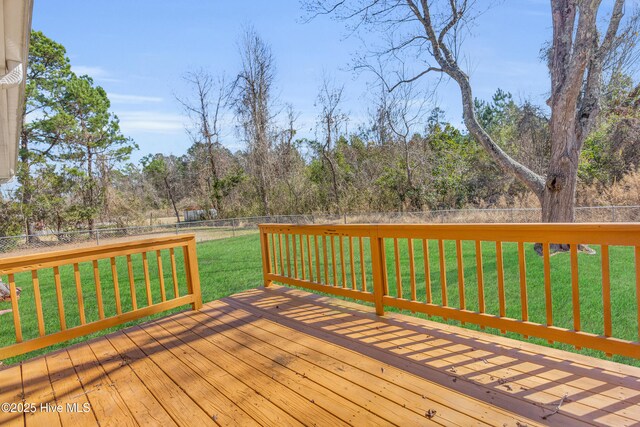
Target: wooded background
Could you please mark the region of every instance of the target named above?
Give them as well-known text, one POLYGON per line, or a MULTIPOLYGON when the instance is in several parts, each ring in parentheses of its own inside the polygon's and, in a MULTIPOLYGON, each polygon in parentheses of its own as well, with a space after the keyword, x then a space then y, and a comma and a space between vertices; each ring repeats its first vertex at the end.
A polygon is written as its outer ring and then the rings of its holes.
MULTIPOLYGON (((190 120, 187 130, 193 142, 184 155, 148 154, 136 163, 129 161, 137 144, 121 132, 117 116, 111 112, 108 94, 89 77, 73 74, 65 48, 37 30, 32 33, 27 78, 27 95, 16 182, 0 194, 0 236, 128 226, 148 223, 149 213, 171 212, 179 222, 185 209, 216 210, 219 218, 321 213, 341 215, 352 212, 401 212, 484 207, 537 207, 545 205, 543 193, 561 192, 565 176, 553 164, 559 107, 534 105, 498 88, 491 99, 470 99, 464 121, 473 132, 445 120, 445 113, 432 103, 432 97, 414 79, 364 62, 359 65, 371 78, 371 92, 376 100, 368 106, 366 123, 356 124, 343 108, 343 83, 327 77, 318 83, 314 137, 300 138, 299 114, 294 106, 276 98, 276 61, 267 42, 250 27, 240 37, 238 53, 242 68, 214 76, 206 70, 187 70, 183 77, 191 90, 190 95, 176 99, 190 120), (529 182, 496 159, 495 148, 535 177, 529 182), (244 146, 235 153, 228 149, 230 134, 244 146), (234 122, 222 119, 231 115, 234 122)), ((596 47, 568 46, 570 56, 591 52, 578 78, 582 88, 571 114, 580 119, 585 101, 597 104, 577 150, 576 186, 572 206, 640 205, 640 86, 637 79, 638 12, 615 15, 624 2, 618 0, 602 32, 596 24, 586 30, 596 47), (598 65, 597 100, 586 99, 590 73, 598 65)), ((442 36, 419 36, 443 50, 451 35, 472 11, 467 1, 451 1, 438 16, 444 17, 441 23, 428 21, 442 36)), ((573 20, 577 32, 588 11, 586 2, 554 1, 554 43, 560 36, 560 18, 573 20)), ((451 57, 429 72, 445 73, 461 81, 464 96, 464 76, 456 75, 457 58, 451 57)), ((313 18, 326 13, 342 13, 327 2, 307 2, 313 18)), ((553 81, 559 47, 552 45, 542 50, 553 81)), ((393 12, 414 2, 385 1, 393 12)), ((428 19, 430 10, 415 6, 419 21, 428 19)), ((361 15, 367 25, 377 23, 361 15)), ((428 55, 446 54, 430 49, 428 55)))

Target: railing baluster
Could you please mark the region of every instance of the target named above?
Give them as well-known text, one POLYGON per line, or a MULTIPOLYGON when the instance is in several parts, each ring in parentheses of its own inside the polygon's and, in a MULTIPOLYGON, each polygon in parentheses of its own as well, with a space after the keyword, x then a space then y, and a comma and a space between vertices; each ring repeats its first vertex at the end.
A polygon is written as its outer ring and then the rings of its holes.
MULTIPOLYGON (((273 263, 273 268, 274 274, 278 275, 279 273, 278 267, 277 256, 275 241, 275 234, 271 233, 272 234, 269 234, 271 242, 272 249, 273 263)), ((271 257, 270 255, 269 260, 269 262, 272 262, 271 257)))
POLYGON ((579 287, 578 258, 577 245, 572 243, 570 247, 571 275, 572 291, 573 321, 574 331, 581 331, 580 310, 579 287))
POLYGON ((386 254, 386 248, 385 239, 381 237, 379 240, 379 244, 380 248, 379 248, 381 264, 380 269, 381 269, 383 289, 383 295, 389 295, 389 284, 387 267, 386 254))
POLYGON ((398 239, 394 238, 393 242, 394 246, 394 258, 395 264, 396 282, 396 286, 397 298, 403 298, 402 279, 401 275, 400 262, 400 257, 398 239))
POLYGON ((293 253, 294 267, 294 278, 298 278, 298 271, 297 250, 297 245, 296 241, 295 234, 292 234, 291 237, 293 253))
POLYGON ((284 260, 283 253, 282 238, 282 234, 278 232, 278 243, 279 249, 280 267, 280 274, 284 276, 285 275, 284 260))
POLYGON ((328 258, 326 240, 326 236, 323 235, 322 238, 323 251, 324 269, 324 275, 325 279, 324 284, 327 285, 329 284, 329 280, 328 269, 329 269, 328 258))
POLYGON ((354 256, 354 250, 353 239, 352 237, 348 237, 349 244, 350 266, 352 282, 352 290, 356 290, 357 288, 356 278, 354 256))
POLYGON ((95 285, 97 305, 100 320, 105 318, 103 300, 101 286, 100 275, 98 263, 98 260, 93 260, 93 272, 95 285))
MULTIPOLYGON (((316 282, 318 283, 322 283, 321 272, 320 274, 321 270, 320 255, 319 248, 318 236, 314 235, 315 250, 316 268, 316 282)), ((325 265, 326 263, 326 256, 325 258, 325 265)))
POLYGON ((23 340, 22 330, 19 310, 18 303, 18 298, 14 275, 9 273, 8 278, 10 291, 11 303, 13 318, 16 340, 17 343, 21 343, 23 340))
POLYGON ((309 280, 312 282, 314 281, 313 270, 313 260, 312 256, 310 240, 311 240, 309 235, 307 235, 306 238, 307 249, 308 265, 309 280))
POLYGON ((86 324, 86 319, 83 298, 81 279, 79 269, 78 262, 73 264, 74 271, 74 275, 76 287, 77 300, 78 304, 78 308, 81 326, 82 325, 86 324))
POLYGON ((485 313, 486 308, 485 305, 484 288, 483 271, 482 248, 480 240, 476 240, 475 243, 476 270, 478 287, 478 309, 479 313, 485 313))
POLYGON ((177 274, 175 258, 174 248, 170 248, 170 258, 172 274, 173 287, 174 293, 174 297, 177 298, 179 297, 179 290, 177 274))
POLYGON ((425 279, 426 303, 432 303, 432 295, 430 271, 430 262, 428 240, 426 239, 422 239, 423 255, 423 259, 425 275, 425 279))
MULTIPOLYGON (((503 256, 502 245, 502 241, 496 241, 496 263, 498 286, 499 312, 500 317, 506 317, 506 302, 505 298, 504 275, 503 256)), ((505 333, 504 329, 502 332, 505 333)))
POLYGON ((302 234, 300 236, 300 268, 302 271, 302 280, 307 280, 306 268, 304 258, 304 242, 302 234))
POLYGON ((146 252, 142 252, 143 267, 144 277, 146 290, 147 302, 148 306, 154 305, 153 304, 151 290, 149 273, 147 256, 146 252))
POLYGON ((344 245, 343 238, 342 236, 338 236, 339 242, 339 246, 341 265, 342 287, 346 289, 346 273, 344 249, 344 245))
POLYGON ((62 289, 60 277, 59 269, 58 265, 53 267, 54 281, 55 287, 57 300, 59 319, 60 323, 60 327, 62 331, 66 330, 66 320, 65 316, 64 303, 62 289))
POLYGON ((110 257, 112 276, 114 288, 114 292, 116 307, 116 311, 118 315, 122 314, 121 300, 120 293, 117 270, 116 265, 116 261, 115 257, 110 257))
POLYGON ((363 292, 367 292, 366 274, 366 269, 364 259, 364 248, 363 237, 359 237, 359 242, 360 264, 361 275, 362 285, 362 290, 363 292))
POLYGON ((603 307, 604 333, 605 337, 610 337, 612 334, 611 302, 610 276, 609 245, 602 245, 601 248, 602 276, 602 285, 603 307))
MULTIPOLYGON (((136 293, 132 262, 131 256, 129 253, 126 258, 127 262, 128 276, 129 280, 132 308, 133 310, 137 310, 137 297, 136 293)), ((171 248, 172 257, 173 255, 173 248, 171 248)), ((173 257, 173 262, 175 263, 175 257, 173 257)), ((174 268, 175 270, 175 264, 174 268)))
POLYGON ((407 240, 408 244, 408 250, 410 273, 410 280, 411 300, 416 302, 417 298, 416 282, 415 271, 414 247, 413 239, 410 238, 407 240))
POLYGON ((438 244, 439 251, 440 273, 441 291, 442 301, 442 305, 446 307, 448 304, 447 286, 446 279, 446 265, 445 256, 444 241, 441 239, 439 239, 438 244))
POLYGON ((526 280, 526 263, 524 247, 524 242, 518 242, 518 249, 519 271, 520 286, 521 308, 521 319, 524 321, 528 321, 528 300, 526 280))
POLYGON ((166 293, 163 268, 162 261, 162 259, 160 250, 157 250, 156 253, 157 264, 158 270, 159 282, 161 294, 161 298, 162 302, 166 302, 166 293))
POLYGON ((290 254, 289 235, 290 234, 285 234, 285 239, 286 255, 287 275, 289 277, 291 277, 291 269, 290 254))
POLYGON ((543 245, 543 259, 545 298, 546 318, 546 322, 547 326, 553 326, 552 301, 551 283, 550 264, 550 245, 547 241, 541 245, 543 245))
POLYGON ((335 240, 333 235, 331 236, 330 237, 331 245, 332 267, 333 281, 332 285, 336 286, 338 285, 337 272, 337 264, 335 246, 335 240))
POLYGON ((39 335, 44 337, 45 333, 44 317, 43 314, 41 295, 37 270, 32 270, 32 281, 36 311, 38 327, 39 335))
POLYGON ((458 276, 459 298, 459 308, 464 310, 466 307, 465 289, 464 278, 464 269, 462 247, 462 240, 456 240, 456 250, 457 262, 458 276))

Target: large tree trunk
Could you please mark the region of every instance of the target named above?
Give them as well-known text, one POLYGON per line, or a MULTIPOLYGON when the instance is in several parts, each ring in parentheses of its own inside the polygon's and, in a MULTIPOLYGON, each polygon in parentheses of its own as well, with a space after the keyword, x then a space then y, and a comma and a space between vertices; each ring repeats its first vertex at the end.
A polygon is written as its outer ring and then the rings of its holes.
POLYGON ((552 151, 543 191, 538 195, 542 209, 541 222, 575 222, 575 202, 579 156, 581 144, 576 133, 576 112, 575 105, 562 105, 575 103, 562 101, 553 110, 550 125, 550 131, 552 142, 552 151))

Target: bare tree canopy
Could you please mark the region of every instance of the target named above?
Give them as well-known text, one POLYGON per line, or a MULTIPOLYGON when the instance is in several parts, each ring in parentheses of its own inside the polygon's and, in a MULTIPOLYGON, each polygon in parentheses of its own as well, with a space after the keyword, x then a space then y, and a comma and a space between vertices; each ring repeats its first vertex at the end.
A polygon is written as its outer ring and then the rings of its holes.
POLYGON ((551 84, 548 104, 551 110, 550 128, 551 152, 545 176, 539 175, 507 154, 492 138, 483 127, 476 116, 472 87, 469 76, 459 64, 460 48, 470 21, 478 17, 480 2, 469 0, 310 0, 303 3, 311 16, 328 15, 346 21, 351 31, 359 31, 362 27, 382 33, 383 46, 370 48, 359 66, 375 70, 380 63, 396 65, 395 80, 385 83, 390 91, 431 74, 446 75, 458 84, 462 97, 464 123, 468 130, 498 165, 518 178, 538 197, 542 207, 542 221, 547 222, 573 222, 579 156, 585 139, 597 123, 605 77, 613 75, 612 68, 626 66, 636 57, 635 50, 637 38, 637 14, 624 22, 625 0, 616 0, 610 12, 601 0, 551 0, 553 34, 548 56, 551 84))
POLYGON ((183 78, 193 91, 192 98, 176 98, 191 120, 193 128, 188 130, 194 144, 203 146, 206 154, 206 165, 209 170, 205 179, 208 195, 207 212, 210 206, 220 214, 224 211, 222 201, 226 192, 237 183, 236 179, 226 179, 221 166, 221 122, 223 114, 229 100, 229 88, 223 75, 216 78, 203 70, 199 70, 186 73, 183 78))
POLYGON ((238 75, 234 85, 236 110, 240 128, 248 145, 249 165, 256 187, 257 192, 262 203, 263 213, 269 215, 271 211, 269 196, 270 182, 270 153, 273 143, 270 133, 272 125, 272 110, 275 63, 270 47, 253 29, 249 28, 245 32, 239 46, 242 65, 242 69, 238 75))

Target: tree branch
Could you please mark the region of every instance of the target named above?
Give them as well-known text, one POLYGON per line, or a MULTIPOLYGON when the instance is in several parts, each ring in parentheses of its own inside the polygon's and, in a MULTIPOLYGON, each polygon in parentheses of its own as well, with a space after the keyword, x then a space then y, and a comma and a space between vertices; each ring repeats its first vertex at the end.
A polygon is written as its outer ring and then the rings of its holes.
MULTIPOLYGON (((388 91, 391 92, 400 85, 413 82, 417 80, 421 77, 430 72, 436 71, 437 72, 442 72, 444 71, 440 68, 434 67, 429 67, 429 68, 423 71, 411 78, 401 80, 395 83, 392 87, 388 88, 388 91)), ((385 85, 386 87, 386 82, 385 85)))

